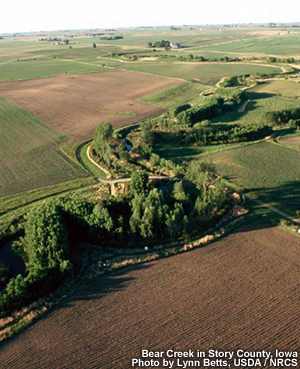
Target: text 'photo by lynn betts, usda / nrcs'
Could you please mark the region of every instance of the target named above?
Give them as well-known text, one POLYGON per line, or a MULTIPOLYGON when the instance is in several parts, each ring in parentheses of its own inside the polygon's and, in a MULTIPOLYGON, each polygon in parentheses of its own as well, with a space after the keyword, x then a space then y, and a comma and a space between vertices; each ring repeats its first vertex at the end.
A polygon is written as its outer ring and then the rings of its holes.
POLYGON ((230 351, 208 350, 207 352, 198 350, 178 351, 171 350, 163 351, 154 351, 142 350, 141 354, 141 358, 132 358, 132 367, 163 367, 171 369, 174 368, 184 368, 220 367, 234 368, 249 367, 266 367, 267 363, 271 367, 297 367, 298 363, 298 354, 296 351, 292 352, 284 352, 275 350, 274 354, 272 351, 243 351, 245 350, 230 351))

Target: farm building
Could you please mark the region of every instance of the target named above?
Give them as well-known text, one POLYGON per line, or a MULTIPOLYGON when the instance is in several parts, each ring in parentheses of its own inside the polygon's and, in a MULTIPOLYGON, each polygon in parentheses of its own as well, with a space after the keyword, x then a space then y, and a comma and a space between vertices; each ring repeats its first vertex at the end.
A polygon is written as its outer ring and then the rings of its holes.
POLYGON ((179 43, 170 43, 170 46, 173 48, 180 48, 181 46, 181 44, 179 43))

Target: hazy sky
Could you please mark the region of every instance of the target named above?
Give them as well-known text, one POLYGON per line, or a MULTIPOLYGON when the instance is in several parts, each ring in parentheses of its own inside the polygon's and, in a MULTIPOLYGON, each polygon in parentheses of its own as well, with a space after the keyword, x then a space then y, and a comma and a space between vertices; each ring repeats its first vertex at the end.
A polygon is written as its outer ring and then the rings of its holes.
POLYGON ((149 1, 125 0, 83 0, 79 1, 61 0, 53 0, 46 2, 31 0, 3 0, 0 10, 0 33, 66 29, 98 28, 161 25, 206 24, 276 22, 295 22, 300 21, 299 14, 299 0, 285 0, 284 2, 275 0, 250 0, 246 1, 236 0, 188 0, 184 1, 168 0, 153 0, 149 1))

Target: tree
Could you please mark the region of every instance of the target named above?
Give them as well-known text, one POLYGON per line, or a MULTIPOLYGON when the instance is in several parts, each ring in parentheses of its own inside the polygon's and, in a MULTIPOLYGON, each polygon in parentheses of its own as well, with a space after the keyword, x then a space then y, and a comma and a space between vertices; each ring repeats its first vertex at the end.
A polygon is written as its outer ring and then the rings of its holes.
POLYGON ((185 216, 182 204, 176 202, 174 205, 174 209, 171 209, 169 213, 167 213, 166 218, 166 225, 167 231, 170 237, 175 238, 182 234, 182 232, 184 228, 184 222, 183 220, 185 216))
POLYGON ((25 236, 23 241, 24 245, 24 250, 27 256, 27 266, 29 270, 31 269, 43 271, 58 268, 62 271, 71 268, 71 264, 69 261, 69 242, 68 235, 62 214, 58 206, 50 202, 46 202, 29 213, 25 229, 25 236))
POLYGON ((149 161, 150 161, 151 166, 154 167, 159 165, 160 163, 160 158, 158 154, 152 153, 149 161))
POLYGON ((178 201, 184 201, 188 200, 188 196, 185 192, 184 188, 183 187, 182 181, 179 181, 174 184, 173 197, 178 201))
POLYGON ((95 48, 97 47, 95 42, 94 44, 93 42, 92 47, 95 48))
POLYGON ((97 128, 94 133, 93 140, 93 148, 95 152, 104 162, 110 166, 111 162, 112 151, 109 143, 112 136, 113 131, 111 123, 101 123, 97 128))
POLYGON ((154 47, 153 46, 152 42, 148 42, 148 47, 150 48, 154 47))
POLYGON ((145 238, 159 237, 163 235, 164 226, 165 222, 165 215, 167 211, 167 205, 164 205, 164 200, 162 192, 159 192, 155 187, 147 194, 144 192, 139 193, 132 199, 131 204, 131 208, 130 227, 132 232, 140 235, 145 238))
POLYGON ((139 172, 135 171, 132 175, 130 183, 130 195, 133 197, 140 194, 148 193, 149 189, 149 177, 147 173, 143 171, 144 172, 139 172))
POLYGON ((108 232, 111 231, 114 225, 113 221, 109 213, 107 208, 102 206, 103 205, 99 204, 95 206, 93 210, 94 220, 94 225, 98 228, 107 230, 108 232))
POLYGON ((190 164, 187 170, 187 172, 185 178, 195 183, 197 188, 200 189, 204 189, 204 190, 213 182, 216 177, 216 174, 215 167, 212 162, 206 161, 199 161, 194 160, 190 164))

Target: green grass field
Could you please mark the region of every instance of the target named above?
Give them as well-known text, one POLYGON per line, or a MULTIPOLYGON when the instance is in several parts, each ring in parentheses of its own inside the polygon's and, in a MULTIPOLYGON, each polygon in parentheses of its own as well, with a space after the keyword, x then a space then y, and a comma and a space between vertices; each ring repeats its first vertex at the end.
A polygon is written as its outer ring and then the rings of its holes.
POLYGON ((36 60, 30 59, 0 63, 0 81, 8 81, 28 79, 54 76, 68 74, 84 73, 95 72, 99 72, 103 71, 108 70, 100 65, 94 64, 82 64, 85 63, 80 61, 74 62, 69 60, 65 60, 44 58, 36 58, 36 60))
POLYGON ((85 142, 78 146, 76 152, 78 160, 83 167, 84 167, 86 171, 90 173, 90 175, 104 179, 106 179, 106 174, 99 168, 92 163, 87 156, 87 151, 88 147, 91 143, 91 141, 87 141, 89 142, 85 142))
POLYGON ((204 155, 208 155, 211 153, 225 150, 237 147, 248 145, 248 143, 221 144, 219 145, 195 146, 187 146, 178 144, 174 142, 168 142, 158 139, 157 139, 153 147, 153 151, 163 158, 174 161, 179 164, 185 161, 189 162, 190 160, 204 158, 204 155))
POLYGON ((248 40, 238 41, 230 43, 208 46, 202 49, 205 51, 215 51, 230 52, 244 54, 265 54, 288 55, 299 55, 300 34, 299 33, 296 35, 270 36, 269 37, 265 36, 252 37, 252 38, 248 40))
POLYGON ((295 216, 296 210, 300 210, 300 151, 291 149, 271 142, 264 142, 230 150, 226 150, 205 156, 205 158, 212 160, 216 165, 217 171, 238 187, 244 189, 251 195, 260 199, 295 216))
POLYGON ((35 117, 6 99, 0 97, 0 154, 1 158, 0 169, 0 196, 7 196, 13 194, 80 178, 87 176, 87 173, 72 161, 65 156, 58 148, 65 138, 44 125, 35 117))
POLYGON ((208 89, 208 86, 204 86, 199 84, 188 82, 183 82, 183 83, 173 86, 168 87, 145 96, 139 99, 141 100, 167 109, 177 105, 195 100, 200 93, 208 89))
POLYGON ((8 211, 11 211, 17 209, 26 205, 34 203, 39 200, 51 197, 68 192, 75 191, 81 188, 84 188, 88 186, 91 186, 97 183, 97 180, 93 177, 88 177, 86 178, 82 178, 75 180, 41 188, 24 192, 17 194, 4 197, 0 198, 0 215, 8 211))
POLYGON ((299 103, 297 100, 278 97, 273 94, 267 93, 255 92, 255 88, 247 90, 247 95, 250 101, 249 101, 244 112, 238 112, 238 108, 234 111, 221 115, 217 117, 212 120, 213 123, 252 124, 250 123, 258 124, 262 123, 264 124, 268 123, 265 119, 265 112, 290 108, 295 107, 299 107, 299 103))
POLYGON ((100 63, 105 63, 106 66, 111 66, 117 68, 136 71, 169 77, 187 80, 195 80, 203 85, 214 86, 223 76, 230 76, 257 73, 274 73, 279 72, 282 70, 273 67, 242 63, 238 64, 230 63, 195 63, 191 62, 181 63, 163 63, 131 62, 121 62, 117 60, 103 59, 98 59, 100 63))
POLYGON ((259 83, 257 86, 253 87, 250 91, 258 92, 260 93, 275 94, 275 95, 279 94, 285 97, 300 97, 300 87, 299 83, 295 81, 283 80, 273 80, 271 81, 267 81, 259 83))

